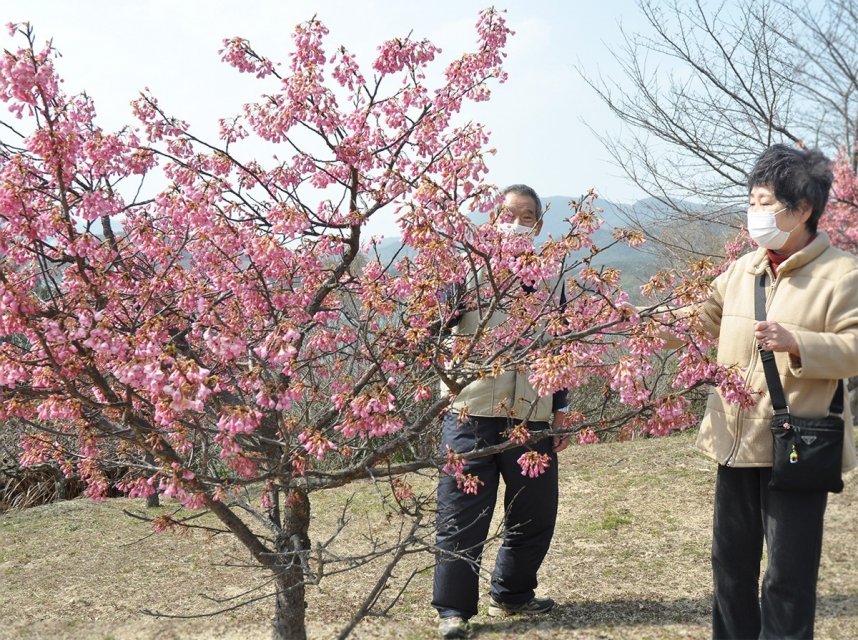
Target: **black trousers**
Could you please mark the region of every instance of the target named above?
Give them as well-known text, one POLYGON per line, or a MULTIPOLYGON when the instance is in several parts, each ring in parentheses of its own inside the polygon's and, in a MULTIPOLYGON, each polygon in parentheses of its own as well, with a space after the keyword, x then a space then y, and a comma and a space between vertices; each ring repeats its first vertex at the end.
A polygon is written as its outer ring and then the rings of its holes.
MULTIPOLYGON (((477 476, 483 483, 476 494, 467 494, 457 487, 455 477, 442 473, 438 487, 437 546, 439 550, 436 560, 432 603, 442 617, 459 616, 468 619, 477 613, 479 594, 478 569, 484 544, 488 535, 501 476, 505 484, 504 504, 506 516, 503 542, 498 552, 489 592, 496 601, 512 604, 523 604, 534 596, 538 570, 548 550, 556 522, 558 498, 557 456, 552 447, 551 438, 546 438, 537 443, 509 449, 497 455, 478 458, 467 463, 464 472, 477 476), (533 479, 523 475, 517 460, 528 449, 550 455, 550 467, 541 475, 533 479)), ((506 418, 471 417, 460 423, 458 415, 451 412, 443 417, 442 452, 449 446, 459 454, 507 441, 504 433, 513 423, 506 418)), ((531 431, 549 428, 547 422, 529 424, 531 431)))
POLYGON ((767 487, 771 476, 771 468, 733 468, 718 466, 714 513, 712 560, 714 583, 713 606, 713 638, 734 640, 755 639, 809 639, 813 637, 816 600, 816 590, 822 543, 824 513, 827 505, 827 493, 823 491, 800 493, 771 490, 767 487), (759 574, 764 539, 767 547, 768 562, 760 591, 759 574))

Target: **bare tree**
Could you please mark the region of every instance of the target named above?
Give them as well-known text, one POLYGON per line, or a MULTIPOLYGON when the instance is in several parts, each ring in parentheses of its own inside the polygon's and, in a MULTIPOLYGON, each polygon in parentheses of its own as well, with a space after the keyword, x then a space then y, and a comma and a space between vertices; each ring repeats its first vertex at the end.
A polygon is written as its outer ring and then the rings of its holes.
POLYGON ((697 0, 691 4, 675 0, 668 5, 644 0, 639 5, 647 24, 646 32, 624 33, 624 45, 614 55, 622 70, 622 78, 609 78, 578 68, 600 99, 628 128, 620 135, 598 134, 615 161, 637 186, 653 198, 653 206, 629 211, 629 217, 674 258, 693 259, 703 255, 723 255, 724 240, 742 225, 737 213, 745 194, 745 172, 762 149, 776 142, 815 145, 830 152, 854 148, 858 126, 858 52, 853 34, 858 23, 858 1, 836 0, 814 6, 783 0, 740 0, 715 4, 697 0))
POLYGON ((778 7, 790 17, 792 32, 776 32, 794 49, 796 62, 791 80, 800 98, 795 115, 797 126, 808 143, 823 148, 837 150, 851 150, 850 162, 853 170, 858 169, 858 152, 855 147, 858 142, 858 42, 855 37, 855 30, 858 25, 858 2, 854 0, 830 0, 817 6, 781 1, 778 7))

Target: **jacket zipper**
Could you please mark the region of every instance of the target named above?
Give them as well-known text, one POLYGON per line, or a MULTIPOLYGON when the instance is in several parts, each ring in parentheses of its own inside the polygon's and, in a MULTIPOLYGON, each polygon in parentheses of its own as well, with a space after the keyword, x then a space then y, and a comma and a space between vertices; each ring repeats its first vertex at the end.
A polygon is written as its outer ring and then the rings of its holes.
MULTIPOLYGON (((732 466, 738 451, 742 435, 742 417, 745 410, 740 408, 737 413, 736 424, 736 434, 730 454, 725 462, 725 466, 732 466)), ((756 367, 756 360, 759 356, 756 346, 756 341, 752 336, 751 356, 745 378, 746 385, 748 384, 753 373, 756 367)), ((769 306, 780 278, 780 274, 776 277, 772 277, 772 272, 767 268, 767 275, 771 279, 772 283, 766 296, 766 311, 768 311, 769 306)), ((755 278, 755 287, 756 285, 756 276, 755 278)), ((756 314, 754 320, 756 323, 756 314)))

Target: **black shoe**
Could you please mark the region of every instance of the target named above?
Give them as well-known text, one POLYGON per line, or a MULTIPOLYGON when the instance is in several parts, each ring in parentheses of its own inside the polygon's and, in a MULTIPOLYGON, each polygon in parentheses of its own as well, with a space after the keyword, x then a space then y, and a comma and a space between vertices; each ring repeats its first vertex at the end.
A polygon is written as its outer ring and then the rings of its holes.
POLYGON ((546 613, 552 609, 556 604, 553 599, 547 597, 541 598, 535 596, 526 602, 518 605, 498 602, 492 598, 488 611, 488 616, 530 615, 546 613))

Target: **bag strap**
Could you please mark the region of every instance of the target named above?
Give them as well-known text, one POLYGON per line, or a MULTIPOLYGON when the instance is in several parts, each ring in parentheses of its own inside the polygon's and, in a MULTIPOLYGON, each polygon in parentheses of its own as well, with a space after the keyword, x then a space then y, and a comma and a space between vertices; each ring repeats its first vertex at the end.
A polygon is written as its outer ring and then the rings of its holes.
MULTIPOLYGON (((772 403, 774 415, 789 414, 789 407, 787 406, 773 351, 765 350, 758 343, 757 348, 761 358, 772 403)), ((764 321, 766 317, 766 285, 767 275, 764 271, 759 277, 758 284, 755 288, 755 316, 757 321, 764 321)), ((842 379, 840 379, 829 407, 829 414, 842 414, 844 407, 844 387, 842 379)))

